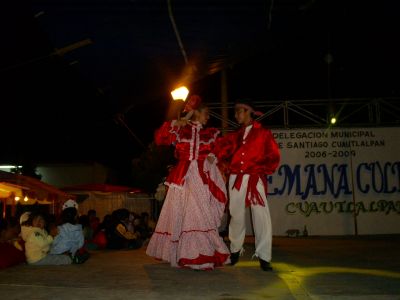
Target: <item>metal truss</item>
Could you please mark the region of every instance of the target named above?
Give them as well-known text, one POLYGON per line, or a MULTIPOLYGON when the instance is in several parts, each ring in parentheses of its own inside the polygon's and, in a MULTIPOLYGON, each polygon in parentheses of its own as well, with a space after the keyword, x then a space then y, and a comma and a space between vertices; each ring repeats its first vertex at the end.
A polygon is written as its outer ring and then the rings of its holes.
MULTIPOLYGON (((350 98, 345 99, 325 99, 303 100, 259 101, 253 101, 259 111, 261 111, 265 113, 256 119, 271 128, 300 128, 308 127, 325 128, 331 126, 330 120, 333 116, 337 119, 337 123, 333 126, 342 127, 377 127, 400 126, 400 98, 362 98, 358 99, 350 98)), ((232 130, 240 125, 235 122, 234 115, 234 103, 229 103, 225 107, 218 103, 213 102, 209 104, 210 110, 210 115, 217 120, 222 122, 221 128, 228 131, 232 130), (222 110, 228 110, 229 120, 224 120, 222 110)))

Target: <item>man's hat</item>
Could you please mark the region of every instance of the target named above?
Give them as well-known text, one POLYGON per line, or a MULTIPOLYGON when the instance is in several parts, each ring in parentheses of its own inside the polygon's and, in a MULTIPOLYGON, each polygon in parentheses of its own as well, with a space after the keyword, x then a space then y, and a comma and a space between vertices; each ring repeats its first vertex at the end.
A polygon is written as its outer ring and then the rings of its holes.
POLYGON ((78 205, 76 201, 72 199, 67 200, 63 205, 62 208, 63 210, 70 207, 74 207, 74 208, 78 209, 78 205))
POLYGON ((250 98, 242 98, 244 99, 239 99, 235 101, 235 108, 244 108, 248 110, 256 116, 260 116, 264 114, 260 111, 258 111, 257 112, 256 107, 253 102, 250 98))

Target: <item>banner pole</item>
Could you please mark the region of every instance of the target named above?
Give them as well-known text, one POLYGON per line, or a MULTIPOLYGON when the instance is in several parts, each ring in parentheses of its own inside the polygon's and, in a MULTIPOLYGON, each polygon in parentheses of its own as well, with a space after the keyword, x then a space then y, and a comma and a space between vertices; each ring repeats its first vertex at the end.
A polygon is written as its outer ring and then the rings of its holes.
POLYGON ((351 177, 352 193, 353 209, 353 213, 354 231, 354 235, 357 236, 358 236, 358 225, 357 220, 356 203, 355 196, 354 179, 353 166, 352 153, 352 149, 350 146, 350 165, 351 177))

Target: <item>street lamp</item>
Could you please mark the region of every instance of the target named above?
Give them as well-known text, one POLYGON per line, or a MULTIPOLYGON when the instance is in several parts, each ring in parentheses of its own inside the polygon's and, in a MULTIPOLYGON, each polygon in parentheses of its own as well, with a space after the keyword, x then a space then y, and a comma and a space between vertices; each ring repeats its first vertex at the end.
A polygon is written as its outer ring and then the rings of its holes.
POLYGON ((171 92, 172 97, 174 101, 175 102, 176 102, 178 110, 177 117, 178 121, 181 117, 181 110, 184 104, 189 93, 189 90, 184 86, 180 86, 182 87, 177 88, 171 92))
POLYGON ((182 86, 172 91, 171 94, 174 101, 182 100, 185 101, 189 93, 189 90, 184 86, 182 86))

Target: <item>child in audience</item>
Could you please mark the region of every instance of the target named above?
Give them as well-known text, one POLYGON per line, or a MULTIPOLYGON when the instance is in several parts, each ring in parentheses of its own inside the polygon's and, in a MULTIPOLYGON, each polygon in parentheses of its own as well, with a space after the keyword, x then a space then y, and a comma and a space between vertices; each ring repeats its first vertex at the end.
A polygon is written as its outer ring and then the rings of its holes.
POLYGON ((151 227, 151 221, 147 212, 142 212, 138 223, 136 227, 136 230, 139 232, 142 239, 145 240, 149 239, 151 236, 155 226, 153 227, 151 227))
POLYGON ((78 222, 78 213, 76 207, 66 207, 62 212, 61 217, 62 221, 62 225, 58 226, 58 233, 55 237, 51 247, 50 254, 65 254, 70 255, 74 263, 82 263, 88 259, 89 254, 81 248, 83 247, 84 243, 84 236, 81 224, 77 224, 78 222))
POLYGON ((113 224, 110 228, 106 229, 107 243, 107 248, 112 249, 124 249, 122 248, 135 249, 142 247, 142 241, 138 233, 134 233, 130 232, 125 224, 128 224, 130 212, 126 209, 118 209, 112 213, 113 224))
POLYGON ((93 231, 94 234, 97 233, 99 225, 100 225, 100 220, 97 216, 97 214, 96 210, 90 208, 87 214, 87 215, 89 219, 90 226, 93 231))
POLYGON ((99 225, 97 228, 97 232, 95 233, 93 238, 92 243, 95 244, 96 249, 104 249, 106 248, 108 243, 107 239, 107 235, 111 232, 113 227, 112 216, 108 214, 104 216, 103 220, 99 225))
MULTIPOLYGON (((39 212, 31 212, 27 220, 21 224, 21 235, 25 243, 25 252, 26 258, 28 263, 32 265, 62 265, 71 264, 72 262, 71 258, 67 255, 57 255, 49 254, 50 247, 53 241, 53 237, 46 232, 45 228, 45 219, 43 215, 39 212)), ((25 219, 21 217, 22 220, 25 219)))

